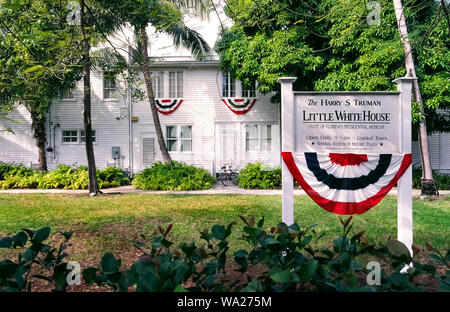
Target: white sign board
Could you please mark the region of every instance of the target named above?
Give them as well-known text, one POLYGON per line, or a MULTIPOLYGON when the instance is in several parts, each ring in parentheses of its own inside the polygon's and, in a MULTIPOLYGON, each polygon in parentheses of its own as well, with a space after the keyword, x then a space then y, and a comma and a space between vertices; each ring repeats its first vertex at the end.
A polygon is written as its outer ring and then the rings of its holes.
POLYGON ((398 100, 399 92, 385 93, 381 94, 373 92, 362 93, 332 92, 295 92, 295 152, 331 152, 364 153, 399 153, 398 133, 399 129, 398 123, 399 113, 398 100))
MULTIPOLYGON (((278 79, 281 84, 281 107, 282 151, 286 154, 300 154, 305 152, 355 154, 411 154, 411 93, 412 83, 415 78, 405 77, 394 80, 397 85, 398 92, 294 92, 292 87, 296 77, 286 77, 278 79)), ((398 205, 397 218, 398 240, 404 243, 412 253, 413 233, 412 206, 412 170, 410 165, 398 181, 398 205)), ((282 219, 287 225, 294 223, 293 176, 283 160, 282 167, 282 182, 283 186, 282 209, 282 219)))

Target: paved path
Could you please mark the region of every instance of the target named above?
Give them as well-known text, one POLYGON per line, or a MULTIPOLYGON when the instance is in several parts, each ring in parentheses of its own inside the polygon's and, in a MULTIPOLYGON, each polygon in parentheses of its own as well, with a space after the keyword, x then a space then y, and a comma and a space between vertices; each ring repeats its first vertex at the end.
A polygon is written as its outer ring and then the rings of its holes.
MULTIPOLYGON (((260 195, 282 195, 282 190, 249 190, 240 188, 236 186, 228 186, 216 185, 214 188, 206 190, 190 191, 148 191, 138 190, 132 186, 126 186, 101 190, 106 194, 127 194, 134 193, 157 194, 237 194, 260 195)), ((0 190, 0 194, 12 194, 35 193, 67 194, 87 194, 88 190, 69 190, 53 189, 49 190, 29 189, 16 189, 12 190, 0 190)), ((302 189, 297 189, 293 191, 295 195, 307 195, 302 189)), ((413 192, 413 196, 420 196, 420 190, 414 188, 413 192)), ((443 190, 438 192, 442 195, 450 194, 450 190, 443 190)), ((389 194, 392 195, 397 195, 397 189, 393 188, 389 194)))

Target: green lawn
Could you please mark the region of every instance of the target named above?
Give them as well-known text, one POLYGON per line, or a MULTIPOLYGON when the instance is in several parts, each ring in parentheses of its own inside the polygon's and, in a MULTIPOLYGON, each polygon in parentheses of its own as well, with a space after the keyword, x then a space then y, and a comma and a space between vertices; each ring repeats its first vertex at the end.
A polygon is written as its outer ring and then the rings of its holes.
MULTIPOLYGON (((172 240, 176 242, 198 240, 198 232, 215 224, 226 224, 238 220, 238 228, 232 236, 232 246, 235 250, 246 246, 239 238, 243 224, 239 217, 241 215, 248 217, 254 216, 258 219, 265 215, 267 228, 276 225, 281 219, 281 196, 269 195, 161 195, 147 194, 105 195, 93 198, 83 195, 37 194, 0 194, 0 237, 26 228, 35 229, 46 226, 51 226, 53 231, 71 231, 75 233, 73 239, 74 246, 71 251, 71 260, 89 260, 99 259, 104 252, 123 253, 133 252, 133 242, 142 234, 153 234, 158 225, 164 226, 173 223, 172 240)), ((438 249, 446 249, 450 247, 449 233, 450 225, 450 195, 437 200, 414 200, 414 219, 415 243, 424 244, 427 240, 438 249)), ((387 197, 380 204, 363 215, 354 215, 354 232, 366 229, 368 238, 385 241, 389 235, 396 237, 396 201, 394 197, 387 197)), ((295 218, 297 223, 302 226, 318 224, 318 229, 326 233, 325 242, 328 242, 341 231, 339 216, 325 211, 305 196, 295 196, 295 218)), ((0 251, 0 258, 4 255, 5 251, 0 251)))

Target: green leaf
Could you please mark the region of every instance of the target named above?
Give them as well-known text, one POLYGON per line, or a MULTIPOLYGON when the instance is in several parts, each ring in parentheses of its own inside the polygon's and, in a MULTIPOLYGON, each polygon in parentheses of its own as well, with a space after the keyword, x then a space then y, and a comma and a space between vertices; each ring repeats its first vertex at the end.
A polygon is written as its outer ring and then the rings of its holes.
POLYGON ((117 272, 120 266, 120 259, 116 260, 114 256, 110 253, 107 253, 102 257, 100 265, 102 269, 105 274, 109 274, 117 272))
POLYGON ((51 227, 45 227, 47 228, 43 228, 38 230, 34 233, 33 241, 34 240, 39 243, 41 243, 47 239, 49 237, 51 229, 49 228, 51 227))
POLYGON ((188 292, 188 290, 184 288, 180 283, 174 290, 174 292, 188 292))
POLYGON ((314 276, 318 266, 318 261, 316 260, 309 260, 308 262, 304 263, 301 267, 299 274, 299 277, 302 282, 306 282, 307 281, 314 276))
POLYGON ((226 239, 226 231, 224 227, 225 226, 218 225, 214 225, 212 228, 211 233, 213 236, 215 238, 222 241, 226 239))
POLYGON ((405 260, 409 262, 410 260, 411 262, 411 256, 408 248, 401 242, 397 240, 393 239, 387 241, 386 246, 388 250, 393 256, 398 257, 405 257, 405 260))
POLYGON ((1 239, 0 240, 0 248, 11 248, 13 241, 14 240, 10 237, 5 237, 1 239))
POLYGON ((12 238, 13 242, 12 248, 13 246, 14 248, 18 246, 23 248, 28 240, 28 236, 23 232, 19 232, 12 238))
POLYGON ((33 72, 38 70, 40 71, 44 70, 44 67, 41 65, 36 65, 31 67, 30 67, 24 70, 23 73, 28 73, 33 72))
POLYGON ((270 276, 274 282, 279 283, 284 283, 291 282, 293 277, 293 273, 288 270, 283 270, 285 271, 278 272, 270 275, 270 276))

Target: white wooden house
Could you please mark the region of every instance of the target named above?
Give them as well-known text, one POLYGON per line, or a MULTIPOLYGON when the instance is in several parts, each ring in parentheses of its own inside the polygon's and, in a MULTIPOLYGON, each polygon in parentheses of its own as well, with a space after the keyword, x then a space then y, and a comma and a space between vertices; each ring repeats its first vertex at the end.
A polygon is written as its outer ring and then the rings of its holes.
MULTIPOLYGON (((243 88, 240 82, 233 80, 229 74, 220 72, 217 57, 207 61, 197 61, 184 49, 175 49, 166 36, 151 36, 153 44, 150 53, 154 58, 153 70, 156 97, 161 106, 170 108, 161 108, 160 119, 166 142, 172 159, 208 169, 215 173, 224 163, 229 163, 236 169, 242 169, 246 164, 259 161, 272 166, 280 166, 280 104, 270 102, 271 94, 264 95, 257 92, 254 87, 243 88), (246 109, 240 108, 246 104, 246 109)), ((119 166, 132 173, 136 173, 162 159, 155 132, 148 100, 132 102, 121 82, 112 80, 101 73, 92 75, 92 115, 96 164, 100 168, 119 166)), ((54 103, 48 115, 47 132, 48 160, 49 168, 54 169, 57 164, 86 165, 83 124, 82 81, 77 89, 54 103)), ((0 131, 0 162, 22 163, 28 166, 36 164, 38 156, 31 130, 31 118, 24 107, 18 106, 5 119, 0 118, 0 130, 10 127, 15 132, 0 131)), ((433 168, 450 172, 450 136, 446 134, 430 135, 430 145, 433 168)), ((200 33, 211 32, 210 24, 194 24, 200 33)), ((214 43, 218 31, 214 27, 213 36, 206 34, 210 44, 214 43)), ((414 163, 420 163, 417 144, 414 144, 414 163)))

